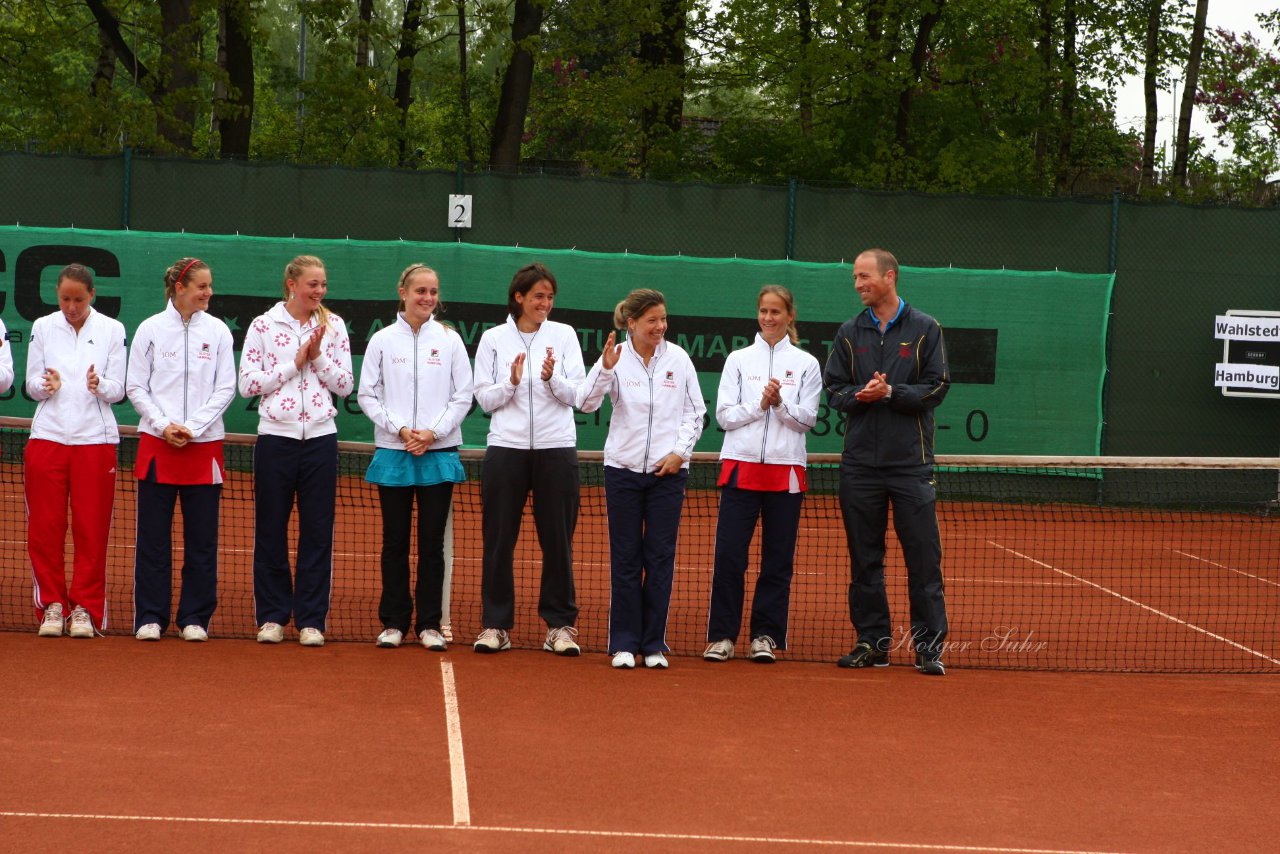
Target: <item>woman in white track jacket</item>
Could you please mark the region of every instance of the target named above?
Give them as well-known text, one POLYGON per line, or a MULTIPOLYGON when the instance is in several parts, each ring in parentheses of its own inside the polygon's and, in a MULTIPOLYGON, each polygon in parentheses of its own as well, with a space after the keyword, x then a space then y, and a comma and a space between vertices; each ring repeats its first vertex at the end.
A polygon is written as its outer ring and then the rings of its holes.
POLYGON ((441 310, 438 273, 423 264, 412 264, 401 275, 398 287, 400 302, 395 323, 376 332, 370 340, 362 362, 358 398, 361 409, 374 424, 376 449, 365 478, 378 486, 382 516, 381 572, 383 588, 378 611, 383 629, 375 642, 381 647, 398 647, 410 626, 416 600, 414 635, 425 648, 438 652, 447 649, 442 627, 442 597, 445 571, 444 538, 455 484, 466 480, 457 449, 462 441, 461 423, 472 405, 472 369, 462 340, 456 331, 435 318, 441 310), (418 506, 418 552, 416 593, 411 599, 409 557, 414 498, 418 506))
POLYGON ((138 452, 134 471, 138 482, 133 629, 138 640, 158 641, 170 624, 172 585, 172 527, 175 501, 182 500, 184 551, 177 624, 184 641, 206 641, 217 598, 219 504, 223 480, 223 414, 235 396, 236 380, 232 336, 225 322, 206 313, 214 289, 210 265, 191 257, 178 260, 165 274, 166 310, 144 320, 135 332, 129 363, 127 395, 140 416, 138 452))
POLYGON ((664 296, 651 288, 634 291, 615 308, 614 325, 628 331, 627 341, 617 346, 611 333, 603 354, 588 376, 582 411, 595 411, 607 391, 613 406, 605 448, 605 485, 611 561, 611 594, 608 650, 616 668, 634 668, 636 652, 643 655, 646 667, 667 667, 665 634, 673 578, 677 535, 691 455, 704 426, 706 410, 694 365, 685 350, 665 340, 667 314, 664 296))
POLYGON ((579 478, 573 410, 586 374, 577 333, 571 326, 548 320, 557 290, 556 278, 543 264, 532 263, 517 271, 508 289, 508 318, 504 324, 485 331, 477 348, 474 375, 476 400, 491 419, 481 478, 483 508, 482 631, 473 646, 476 652, 492 653, 510 649, 509 630, 514 626, 515 600, 513 559, 527 497, 532 493, 534 519, 543 555, 538 613, 548 628, 543 648, 559 655, 578 656, 576 621, 578 613, 573 576, 573 540, 579 509, 579 478))
POLYGON ((749 654, 753 661, 767 663, 776 660, 775 649, 786 649, 790 588, 803 493, 806 489, 806 435, 815 423, 822 385, 822 371, 816 359, 798 347, 793 295, 781 285, 764 285, 757 298, 757 318, 760 330, 752 344, 728 355, 717 394, 716 418, 725 432, 718 483, 722 488, 717 528, 712 589, 704 659, 721 662, 732 658, 741 623, 748 553, 758 520, 761 525, 761 565, 752 603, 749 654))
POLYGON ((239 391, 244 397, 260 397, 258 438, 254 453, 255 491, 254 596, 260 643, 280 643, 290 618, 297 625, 299 642, 305 646, 323 646, 330 597, 338 458, 334 397, 344 398, 354 390, 350 343, 344 321, 321 304, 328 285, 322 260, 306 255, 293 258, 284 272, 284 300, 253 321, 245 336, 239 373, 239 391), (299 535, 295 583, 290 571, 287 532, 296 494, 299 535))
POLYGON ((32 327, 25 381, 26 392, 37 404, 24 454, 25 499, 28 510, 28 549, 34 580, 34 603, 42 637, 68 636, 88 639, 106 628, 106 562, 115 486, 119 432, 112 405, 124 398, 126 369, 125 331, 123 325, 91 308, 95 292, 92 273, 81 264, 71 264, 61 270, 56 287, 59 310, 36 320, 32 327), (74 550, 71 586, 67 586, 63 552, 69 503, 74 550))

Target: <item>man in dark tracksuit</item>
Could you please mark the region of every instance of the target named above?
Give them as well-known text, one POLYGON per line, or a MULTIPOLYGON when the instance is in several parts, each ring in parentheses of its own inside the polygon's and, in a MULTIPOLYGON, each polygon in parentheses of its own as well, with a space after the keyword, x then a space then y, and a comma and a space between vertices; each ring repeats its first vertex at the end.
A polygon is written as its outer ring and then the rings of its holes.
POLYGON ((858 634, 855 648, 837 662, 842 667, 887 666, 894 639, 884 581, 884 562, 889 503, 893 506, 894 523, 908 570, 911 625, 917 668, 928 675, 943 675, 942 646, 947 630, 933 475, 934 408, 940 404, 951 383, 940 324, 899 298, 897 291, 898 262, 891 253, 872 248, 859 255, 854 264, 854 283, 865 310, 843 324, 837 333, 823 375, 831 408, 847 413, 848 422, 841 465, 840 498, 852 568, 849 596, 850 618, 858 634))

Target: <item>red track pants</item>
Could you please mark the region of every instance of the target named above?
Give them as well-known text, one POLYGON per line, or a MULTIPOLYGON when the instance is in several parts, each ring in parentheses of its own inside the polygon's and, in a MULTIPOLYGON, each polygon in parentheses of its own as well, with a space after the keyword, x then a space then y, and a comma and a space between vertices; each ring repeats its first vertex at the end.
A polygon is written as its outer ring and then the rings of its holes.
POLYGON ((117 445, 107 444, 73 446, 46 440, 30 439, 24 449, 25 491, 28 520, 28 551, 32 566, 37 620, 41 619, 47 605, 62 603, 65 616, 78 605, 88 611, 99 631, 106 630, 106 559, 115 487, 117 445), (67 588, 64 558, 69 499, 74 550, 71 587, 67 588))

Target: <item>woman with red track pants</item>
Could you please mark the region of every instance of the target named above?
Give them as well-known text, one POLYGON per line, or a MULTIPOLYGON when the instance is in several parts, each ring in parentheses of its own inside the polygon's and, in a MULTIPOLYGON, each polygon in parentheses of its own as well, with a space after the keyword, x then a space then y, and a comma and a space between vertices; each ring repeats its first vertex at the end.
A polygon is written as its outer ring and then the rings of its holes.
POLYGON ((665 634, 673 579, 677 536, 691 455, 703 428, 706 410, 693 362, 682 348, 665 340, 667 314, 664 296, 654 289, 632 291, 615 309, 614 326, 627 329, 627 341, 616 346, 611 332, 602 355, 587 377, 582 412, 598 410, 607 391, 613 406, 604 452, 605 487, 611 563, 611 594, 608 650, 615 668, 634 669, 636 653, 642 654, 647 668, 667 668, 665 634))
POLYGON ((301 646, 323 646, 332 584, 333 535, 338 467, 334 396, 346 397, 354 386, 349 337, 343 320, 321 304, 327 290, 327 274, 320 258, 305 255, 294 258, 285 268, 283 300, 252 322, 245 336, 239 373, 239 392, 246 397, 260 397, 258 437, 254 453, 255 496, 254 597, 259 643, 281 643, 285 625, 293 619, 301 646), (289 568, 288 527, 296 497, 298 512, 298 540, 295 581, 289 568))
POLYGON ((751 346, 732 352, 725 362, 717 394, 716 419, 725 432, 718 485, 722 487, 715 544, 713 581, 704 658, 715 662, 732 659, 741 624, 748 553, 758 520, 761 526, 761 561, 751 609, 749 657, 764 664, 776 660, 775 649, 786 650, 789 602, 795 546, 806 479, 806 435, 816 421, 823 376, 817 359, 798 347, 793 295, 781 285, 765 285, 758 294, 757 317, 760 330, 751 346))
POLYGON ((172 528, 175 503, 181 500, 184 536, 182 582, 176 620, 183 640, 195 642, 206 641, 217 598, 219 506, 223 480, 223 414, 235 396, 236 378, 231 332, 223 321, 206 313, 214 290, 210 265, 190 256, 179 260, 165 273, 166 309, 142 322, 135 332, 130 350, 127 395, 139 414, 139 441, 135 472, 138 482, 137 525, 134 573, 134 630, 137 640, 158 642, 170 623, 172 584, 172 528))
POLYGON ((399 312, 394 324, 379 330, 370 339, 362 362, 358 396, 360 408, 375 426, 375 451, 365 479, 377 485, 382 514, 381 574, 383 587, 378 614, 383 629, 375 641, 379 647, 398 648, 409 628, 417 602, 413 636, 429 651, 445 651, 447 642, 442 630, 442 599, 445 569, 444 540, 455 484, 467 480, 457 451, 462 441, 461 425, 471 406, 472 370, 463 341, 456 331, 435 318, 441 310, 439 277, 435 271, 421 263, 408 266, 399 279, 399 312), (414 500, 417 504, 417 583, 411 599, 409 558, 414 500))
POLYGON ((81 264, 70 264, 60 272, 56 288, 59 310, 36 320, 32 328, 25 382, 27 394, 38 402, 24 454, 25 499, 28 510, 28 551, 33 570, 35 607, 41 636, 56 637, 65 633, 74 638, 91 638, 107 626, 105 589, 106 559, 114 495, 119 430, 111 405, 124 398, 126 367, 125 332, 123 325, 91 308, 95 293, 92 273, 81 264), (71 586, 67 587, 63 554, 69 501, 74 551, 71 586))

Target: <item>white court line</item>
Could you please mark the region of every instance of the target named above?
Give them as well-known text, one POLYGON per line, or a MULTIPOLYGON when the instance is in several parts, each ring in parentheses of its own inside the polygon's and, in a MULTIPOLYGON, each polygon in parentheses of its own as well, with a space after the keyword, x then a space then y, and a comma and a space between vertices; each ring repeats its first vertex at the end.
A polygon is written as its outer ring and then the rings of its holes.
POLYGON ((1262 582, 1271 586, 1280 587, 1280 583, 1278 583, 1269 579, 1259 576, 1218 563, 1209 559, 1175 549, 1169 549, 1175 553, 1188 558, 1208 564, 1212 566, 1245 576, 1262 582))
POLYGON ((1164 618, 1276 665, 1280 665, 1280 661, 1265 654, 1141 602, 1119 593, 1101 585, 1001 545, 993 541, 988 541, 988 544, 1037 565, 1048 569, 1085 585, 1106 593, 1123 601, 1136 606, 1153 614, 1164 618))
MULTIPOLYGON (((1041 587, 1066 587, 1071 586, 1065 582, 1053 580, 1042 580, 977 578, 961 576, 957 577, 947 576, 945 580, 946 584, 959 583, 966 583, 978 585, 987 584, 997 586, 1005 586, 1018 587, 1022 586, 1041 587)), ((899 577, 905 580, 907 576, 903 575, 899 577)))
POLYGON ((692 834, 541 828, 382 822, 356 822, 126 815, 21 812, 0 810, 0 817, 54 819, 187 823, 305 827, 410 830, 453 830, 477 832, 574 836, 660 840, 805 845, 875 849, 945 851, 952 852, 995 852, 999 854, 1116 854, 1106 851, 914 843, 909 843, 706 834, 692 834))
POLYGON ((441 660, 441 669, 447 727, 454 823, 457 827, 470 825, 469 799, 458 702, 452 664, 449 660, 441 660))

